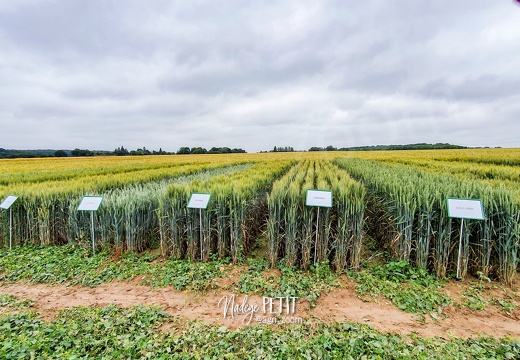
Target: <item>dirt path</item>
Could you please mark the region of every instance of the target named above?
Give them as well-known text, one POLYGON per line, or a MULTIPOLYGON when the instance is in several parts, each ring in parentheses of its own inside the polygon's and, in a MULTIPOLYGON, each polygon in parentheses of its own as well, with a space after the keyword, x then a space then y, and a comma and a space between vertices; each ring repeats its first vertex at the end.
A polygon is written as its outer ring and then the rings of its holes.
MULTIPOLYGON (((329 294, 322 295, 315 306, 311 308, 307 301, 300 299, 293 306, 289 298, 289 307, 282 307, 282 313, 290 312, 286 319, 292 321, 299 319, 313 323, 323 322, 346 321, 369 324, 379 331, 403 334, 415 333, 421 336, 458 337, 471 337, 484 336, 520 338, 520 320, 518 311, 509 316, 490 306, 484 311, 471 311, 463 308, 449 307, 445 309, 446 316, 441 315, 437 321, 429 319, 421 323, 417 316, 401 311, 384 299, 374 302, 365 302, 356 297, 353 285, 348 283, 345 289, 333 289, 329 294)), ((0 293, 6 293, 22 298, 28 298, 35 301, 34 308, 40 312, 44 318, 52 319, 56 311, 62 308, 77 306, 105 306, 111 304, 126 307, 137 305, 157 305, 173 316, 178 316, 185 319, 216 323, 232 328, 245 327, 248 319, 247 314, 237 313, 231 318, 231 305, 228 309, 228 313, 224 316, 226 301, 230 304, 234 294, 220 290, 204 294, 177 291, 171 288, 156 289, 125 282, 116 282, 102 285, 96 288, 53 286, 38 284, 0 283, 0 293)), ((262 313, 264 301, 268 310, 270 305, 267 300, 257 296, 246 297, 242 294, 235 294, 235 305, 258 306, 258 311, 251 318, 250 324, 255 324, 258 320, 269 321, 271 317, 262 313)), ((276 313, 279 306, 280 299, 273 299, 273 308, 276 313)), ((283 299, 282 304, 286 304, 287 299, 283 299)))

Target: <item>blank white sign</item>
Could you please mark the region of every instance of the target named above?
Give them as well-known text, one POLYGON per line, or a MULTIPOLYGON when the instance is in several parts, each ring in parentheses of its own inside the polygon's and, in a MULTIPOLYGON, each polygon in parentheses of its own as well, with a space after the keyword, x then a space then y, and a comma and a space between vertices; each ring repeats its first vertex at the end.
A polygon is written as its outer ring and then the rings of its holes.
POLYGON ((482 204, 481 200, 475 199, 447 199, 448 205, 448 213, 449 217, 454 218, 471 219, 480 220, 484 220, 484 216, 482 204))
POLYGON ((189 208, 206 209, 208 205, 209 200, 211 196, 210 194, 198 193, 193 193, 190 198, 189 202, 187 206, 189 208))
POLYGON ((103 198, 104 197, 98 196, 84 196, 77 210, 80 211, 97 211, 100 205, 103 198))
POLYGON ((0 208, 5 209, 9 209, 11 206, 18 198, 19 197, 15 196, 10 195, 0 204, 0 208))
POLYGON ((307 190, 306 197, 306 206, 328 207, 332 207, 332 193, 331 191, 319 190, 307 190))

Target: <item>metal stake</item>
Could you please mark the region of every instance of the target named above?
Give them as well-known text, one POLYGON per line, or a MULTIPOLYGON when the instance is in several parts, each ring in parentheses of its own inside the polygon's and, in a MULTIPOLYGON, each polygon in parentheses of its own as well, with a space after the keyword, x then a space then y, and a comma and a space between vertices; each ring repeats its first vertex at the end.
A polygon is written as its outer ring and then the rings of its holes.
POLYGON ((201 262, 203 259, 203 239, 202 224, 202 220, 201 209, 199 209, 199 213, 200 227, 200 244, 201 258, 201 262))
POLYGON ((459 243, 458 259, 457 268, 457 278, 458 280, 462 280, 461 273, 461 268, 460 270, 461 265, 462 249, 462 245, 463 233, 465 229, 464 226, 464 219, 461 220, 461 225, 459 243))
POLYGON ((319 224, 319 213, 320 207, 318 207, 317 214, 316 229, 315 246, 315 252, 314 261, 314 265, 316 265, 317 259, 317 252, 318 242, 319 224))
POLYGON ((9 248, 11 251, 12 247, 12 210, 13 209, 9 208, 9 225, 10 231, 9 244, 9 248))
POLYGON ((94 218, 93 213, 94 215, 94 211, 91 211, 91 233, 92 245, 93 255, 95 255, 95 247, 94 230, 94 218))

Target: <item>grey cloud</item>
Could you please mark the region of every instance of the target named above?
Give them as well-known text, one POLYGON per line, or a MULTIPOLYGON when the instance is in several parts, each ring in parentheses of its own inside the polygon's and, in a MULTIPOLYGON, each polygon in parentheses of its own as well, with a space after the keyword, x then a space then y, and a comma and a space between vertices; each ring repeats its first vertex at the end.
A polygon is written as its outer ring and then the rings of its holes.
POLYGON ((520 83, 519 59, 520 9, 509 2, 463 1, 370 0, 362 4, 336 0, 321 2, 295 0, 245 3, 239 0, 174 2, 163 0, 155 2, 102 0, 85 1, 25 0, 0 5, 0 120, 3 128, 20 135, 12 136, 0 131, 0 147, 20 148, 49 147, 75 147, 112 149, 118 146, 175 149, 181 146, 219 146, 242 147, 249 151, 267 150, 276 145, 303 149, 313 146, 351 146, 411 142, 468 142, 480 146, 519 146, 517 120, 520 115, 518 90, 520 83))
POLYGON ((502 75, 483 74, 478 76, 457 81, 445 79, 437 79, 429 83, 419 91, 426 96, 440 96, 445 97, 449 94, 455 98, 471 101, 491 101, 507 97, 520 95, 520 78, 502 75))

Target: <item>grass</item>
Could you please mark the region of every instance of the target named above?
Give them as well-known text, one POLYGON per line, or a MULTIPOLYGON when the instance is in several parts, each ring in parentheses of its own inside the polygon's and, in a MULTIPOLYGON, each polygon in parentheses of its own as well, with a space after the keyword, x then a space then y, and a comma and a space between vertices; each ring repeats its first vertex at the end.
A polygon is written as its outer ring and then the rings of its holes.
POLYGON ((514 359, 520 357, 520 344, 517 340, 485 338, 466 339, 423 338, 380 333, 367 325, 346 323, 329 325, 323 324, 314 325, 308 324, 274 327, 258 325, 231 330, 223 326, 193 322, 185 322, 170 316, 159 308, 138 306, 127 309, 110 305, 102 308, 75 307, 59 311, 54 320, 47 322, 40 319, 35 312, 23 311, 0 316, 0 358, 7 359, 33 358, 102 359, 258 359, 436 359, 457 358, 480 359, 514 359))

